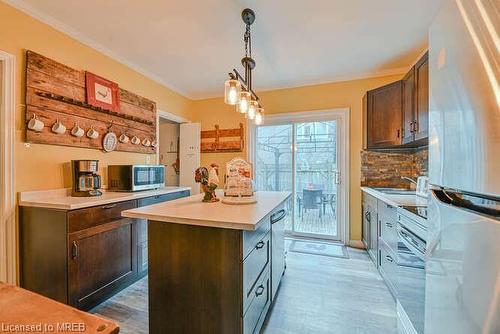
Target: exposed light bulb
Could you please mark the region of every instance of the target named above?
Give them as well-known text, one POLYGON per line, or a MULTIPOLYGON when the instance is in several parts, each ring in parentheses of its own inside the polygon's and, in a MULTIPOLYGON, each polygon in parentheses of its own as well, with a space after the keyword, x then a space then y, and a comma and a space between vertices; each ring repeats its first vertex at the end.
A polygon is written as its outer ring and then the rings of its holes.
POLYGON ((238 95, 236 88, 232 87, 231 87, 229 91, 228 98, 228 100, 229 104, 234 105, 237 103, 238 95))
POLYGON ((237 111, 244 114, 249 110, 250 102, 251 100, 251 96, 249 92, 243 91, 240 94, 240 99, 238 104, 237 105, 237 111))
POLYGON ((258 103, 257 102, 252 100, 249 104, 247 114, 247 118, 251 120, 253 120, 255 117, 257 111, 258 105, 258 103))
POLYGON ((254 121, 256 125, 261 125, 263 121, 263 108, 258 108, 255 117, 255 121, 254 121))
POLYGON ((239 101, 239 94, 241 90, 241 85, 238 80, 230 79, 225 82, 225 103, 231 105, 236 105, 239 101))

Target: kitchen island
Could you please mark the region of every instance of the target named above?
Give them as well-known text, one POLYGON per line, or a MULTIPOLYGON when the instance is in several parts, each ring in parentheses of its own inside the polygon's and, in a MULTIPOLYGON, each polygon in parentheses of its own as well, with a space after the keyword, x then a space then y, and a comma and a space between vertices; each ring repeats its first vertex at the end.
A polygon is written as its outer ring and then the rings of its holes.
POLYGON ((196 195, 161 204, 123 211, 123 217, 148 219, 149 285, 149 333, 258 333, 272 302, 284 270, 284 222, 289 216, 289 201, 291 194, 287 192, 256 192, 257 204, 231 205, 220 203, 201 203, 202 195, 196 195))

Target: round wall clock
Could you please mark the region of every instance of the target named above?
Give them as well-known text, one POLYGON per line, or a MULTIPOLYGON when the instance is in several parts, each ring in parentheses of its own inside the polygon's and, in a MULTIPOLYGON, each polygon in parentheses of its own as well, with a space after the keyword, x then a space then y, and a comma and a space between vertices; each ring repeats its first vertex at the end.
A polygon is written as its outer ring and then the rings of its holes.
POLYGON ((118 139, 115 133, 111 132, 107 132, 103 139, 103 147, 104 151, 109 152, 114 151, 116 148, 118 141, 118 139))

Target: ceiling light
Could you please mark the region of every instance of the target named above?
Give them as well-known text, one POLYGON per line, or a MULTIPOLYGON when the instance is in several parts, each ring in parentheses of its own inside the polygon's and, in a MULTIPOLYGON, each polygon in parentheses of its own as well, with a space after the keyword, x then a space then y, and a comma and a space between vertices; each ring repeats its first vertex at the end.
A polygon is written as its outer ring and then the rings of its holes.
POLYGON ((239 81, 237 80, 232 79, 228 79, 225 83, 225 103, 231 105, 236 105, 239 101, 240 97, 241 85, 239 81))
POLYGON ((248 107, 247 118, 251 120, 253 120, 255 117, 257 111, 258 105, 258 103, 257 102, 252 100, 249 105, 248 107))
POLYGON ((264 109, 262 108, 257 108, 257 112, 255 116, 255 124, 258 125, 262 124, 263 120, 263 115, 264 109))
POLYGON ((238 104, 236 106, 236 110, 239 112, 244 114, 247 113, 251 99, 251 95, 249 92, 243 91, 240 94, 240 100, 238 104))
POLYGON ((255 20, 255 14, 253 10, 247 8, 242 11, 242 19, 246 26, 244 35, 245 51, 245 55, 241 62, 244 67, 244 77, 235 69, 229 74, 229 78, 225 83, 225 103, 231 105, 236 105, 236 111, 240 113, 246 114, 247 118, 251 120, 255 119, 255 124, 261 124, 263 120, 263 110, 259 102, 259 98, 252 89, 252 71, 256 65, 255 61, 252 57, 251 32, 250 27, 255 20), (260 108, 260 112, 256 110, 260 108))

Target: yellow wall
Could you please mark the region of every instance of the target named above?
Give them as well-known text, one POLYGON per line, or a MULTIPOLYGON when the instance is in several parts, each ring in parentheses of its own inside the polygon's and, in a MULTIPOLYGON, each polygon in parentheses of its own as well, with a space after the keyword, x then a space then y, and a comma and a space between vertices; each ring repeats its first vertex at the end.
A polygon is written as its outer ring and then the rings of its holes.
MULTIPOLYGON (((147 155, 120 152, 104 153, 96 150, 37 144, 25 148, 24 141, 24 115, 25 51, 29 49, 74 68, 88 70, 117 82, 122 87, 157 102, 158 109, 165 110, 201 122, 203 129, 212 129, 214 124, 218 124, 223 128, 235 127, 245 120, 230 107, 223 104, 222 98, 192 101, 153 81, 91 48, 5 4, 0 1, 0 49, 16 56, 17 66, 17 101, 16 134, 16 191, 60 188, 71 186, 69 161, 73 159, 99 159, 101 164, 101 174, 105 177, 105 166, 114 163, 146 163, 147 155)), ((368 90, 399 79, 401 75, 384 77, 270 91, 259 94, 268 114, 328 109, 339 107, 351 107, 350 146, 350 197, 351 239, 358 240, 361 236, 360 207, 361 199, 359 186, 360 172, 360 152, 362 144, 362 96, 368 90)), ((246 150, 241 153, 202 154, 202 166, 216 161, 221 167, 234 156, 246 156, 246 150)))
MULTIPOLYGON (((146 163, 146 155, 122 152, 104 153, 97 150, 47 145, 33 144, 29 148, 24 145, 24 118, 25 57, 25 51, 29 49, 76 69, 88 70, 105 77, 116 82, 122 87, 135 93, 155 101, 158 109, 168 111, 189 118, 190 105, 192 101, 153 81, 95 50, 5 4, 0 1, 0 49, 16 56, 17 67, 16 86, 17 103, 16 132, 17 137, 16 146, 16 189, 19 191, 71 187, 71 174, 68 162, 73 159, 99 159, 101 172, 106 183, 105 165, 116 163, 146 163)), ((150 156, 151 162, 154 162, 154 156, 150 156)))
MULTIPOLYGON (((361 202, 360 179, 360 152, 362 148, 363 135, 362 118, 362 98, 366 91, 400 79, 403 75, 394 75, 382 77, 349 81, 261 92, 259 94, 267 114, 287 113, 291 112, 321 110, 345 107, 349 107, 351 111, 350 120, 350 235, 351 240, 361 240, 361 202)), ((193 101, 193 121, 201 122, 203 129, 211 129, 217 123, 223 128, 230 128, 237 127, 240 121, 245 123, 245 119, 234 111, 233 107, 225 105, 222 98, 193 101)), ((201 156, 202 165, 206 166, 213 162, 218 163, 222 168, 225 163, 235 156, 246 157, 246 150, 241 153, 206 153, 201 156)))

